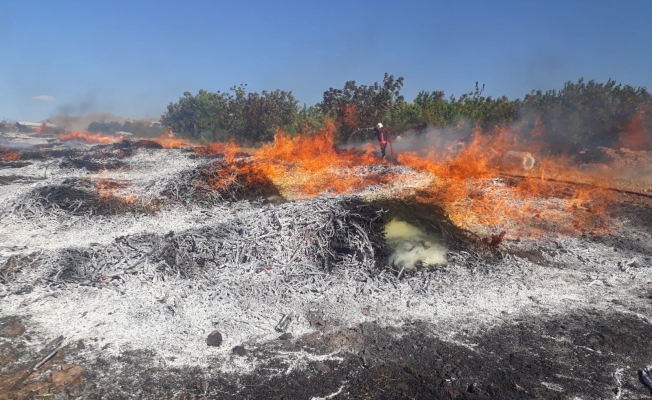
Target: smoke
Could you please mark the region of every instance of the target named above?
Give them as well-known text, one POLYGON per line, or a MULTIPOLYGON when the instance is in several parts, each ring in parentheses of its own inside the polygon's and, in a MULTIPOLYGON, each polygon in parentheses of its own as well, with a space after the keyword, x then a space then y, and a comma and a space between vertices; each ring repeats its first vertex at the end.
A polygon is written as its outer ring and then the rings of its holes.
POLYGON ((394 251, 389 259, 389 263, 397 267, 409 270, 421 265, 434 265, 446 263, 446 251, 438 242, 437 238, 424 232, 418 228, 403 221, 394 219, 385 226, 385 234, 387 243, 394 251))
MULTIPOLYGON (((424 155, 428 154, 433 155, 454 155, 462 148, 463 142, 469 139, 473 132, 475 127, 472 123, 464 121, 450 127, 442 128, 431 126, 426 127, 424 130, 410 130, 400 133, 392 132, 393 138, 393 144, 394 151, 397 155, 403 152, 416 152, 424 155)), ((356 137, 351 140, 347 144, 338 146, 342 149, 357 150, 363 152, 367 149, 368 143, 362 140, 366 139, 377 145, 376 135, 370 130, 366 132, 362 131, 358 131, 356 137)))
POLYGON ((75 130, 76 115, 80 115, 85 114, 93 110, 96 106, 97 100, 96 101, 97 95, 93 92, 88 92, 76 103, 68 103, 57 107, 57 115, 55 116, 57 120, 56 124, 65 130, 75 130))
POLYGON ((436 154, 452 154, 457 152, 461 147, 462 143, 468 139, 474 130, 474 126, 468 122, 462 122, 454 126, 443 128, 428 126, 422 131, 409 130, 394 136, 393 143, 394 149, 396 153, 405 152, 432 152, 436 154))

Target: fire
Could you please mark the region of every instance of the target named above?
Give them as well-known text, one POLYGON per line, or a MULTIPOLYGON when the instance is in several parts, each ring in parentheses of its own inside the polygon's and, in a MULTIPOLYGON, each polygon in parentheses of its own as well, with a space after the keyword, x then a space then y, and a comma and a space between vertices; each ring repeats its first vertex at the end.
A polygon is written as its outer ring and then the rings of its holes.
POLYGON ((109 207, 121 209, 157 210, 156 204, 143 204, 142 200, 130 193, 120 193, 120 190, 128 188, 132 182, 118 179, 100 178, 96 180, 96 188, 99 199, 109 207))
POLYGON ((7 161, 15 161, 20 159, 20 155, 18 153, 12 152, 6 149, 0 148, 0 160, 7 161))
POLYGON ((381 163, 373 154, 374 150, 373 146, 366 147, 363 153, 336 150, 334 146, 333 134, 335 127, 331 121, 327 121, 326 126, 312 135, 299 135, 291 137, 278 128, 273 143, 265 145, 254 155, 255 161, 264 174, 278 187, 292 193, 295 197, 308 197, 324 193, 341 193, 350 192, 364 187, 387 182, 389 175, 364 177, 355 174, 352 170, 357 166, 381 163))
POLYGON ((223 154, 228 160, 233 161, 238 153, 246 154, 242 148, 238 145, 234 139, 231 139, 230 141, 222 143, 218 142, 210 144, 206 146, 199 146, 195 147, 194 152, 198 154, 207 155, 212 155, 223 154))
POLYGON ((484 134, 477 129, 469 141, 458 150, 440 153, 431 150, 428 154, 406 153, 399 155, 399 161, 414 168, 427 171, 437 178, 427 192, 421 194, 421 201, 433 202, 443 207, 456 226, 479 233, 487 234, 503 230, 507 231, 506 238, 527 238, 546 234, 553 227, 556 232, 568 234, 589 231, 597 233, 605 229, 605 209, 613 197, 599 188, 607 184, 605 175, 592 175, 578 170, 567 157, 537 157, 536 165, 532 161, 526 169, 522 163, 507 163, 504 154, 509 153, 533 157, 529 152, 523 152, 518 140, 520 133, 517 128, 509 129, 503 126, 495 131, 484 134), (585 187, 568 184, 560 186, 561 181, 585 183, 585 187))
POLYGON ((82 141, 86 143, 91 143, 104 145, 109 144, 116 143, 124 140, 124 136, 115 136, 105 135, 99 132, 94 134, 87 132, 82 132, 75 131, 63 135, 59 137, 60 140, 65 141, 75 140, 82 141))
POLYGON ((646 114, 643 110, 640 110, 631 117, 619 134, 619 145, 622 147, 633 150, 647 150, 652 149, 652 126, 648 126, 646 114))
POLYGON ((189 140, 181 138, 176 138, 171 130, 168 130, 162 135, 158 137, 150 139, 149 140, 153 141, 159 144, 164 148, 170 149, 172 148, 176 148, 193 146, 189 140))
POLYGON ((44 122, 41 127, 37 128, 34 129, 34 132, 37 133, 49 133, 49 129, 44 122))
POLYGON ((226 160, 217 167, 208 182, 212 188, 219 190, 231 187, 235 184, 246 187, 269 185, 270 182, 288 197, 295 198, 304 198, 326 193, 341 193, 353 191, 367 186, 386 182, 390 175, 365 177, 352 171, 353 167, 380 163, 373 155, 374 148, 370 146, 361 153, 356 153, 336 150, 334 146, 333 133, 336 127, 329 120, 325 127, 311 135, 298 135, 293 138, 278 128, 273 142, 253 152, 251 160, 236 159, 237 154, 247 154, 233 141, 226 143, 215 143, 205 147, 195 148, 196 152, 202 154, 223 154, 226 160))
POLYGON ((347 126, 353 129, 357 129, 359 126, 357 109, 355 105, 350 104, 341 108, 342 118, 342 123, 347 126))
MULTIPOLYGON (((418 190, 418 201, 436 204, 444 209, 451 221, 459 227, 486 236, 505 231, 504 239, 531 238, 555 232, 561 234, 601 233, 617 227, 607 216, 606 208, 615 201, 613 193, 602 189, 613 186, 615 172, 580 170, 576 162, 569 156, 542 156, 538 151, 541 147, 540 139, 545 126, 537 124, 532 131, 524 134, 521 127, 499 127, 486 133, 478 129, 464 142, 448 143, 434 135, 420 151, 401 153, 398 162, 431 177, 430 187, 418 190)), ((378 147, 370 144, 357 151, 336 149, 334 145, 335 125, 328 120, 325 127, 309 135, 297 135, 293 137, 278 129, 273 142, 262 146, 249 157, 237 157, 244 152, 235 142, 217 143, 194 149, 199 154, 224 154, 223 161, 212 164, 214 169, 205 182, 215 190, 233 190, 232 188, 263 187, 272 183, 286 198, 296 199, 325 194, 358 193, 375 185, 398 184, 409 187, 413 178, 399 173, 400 169, 384 167, 376 152, 378 147)))

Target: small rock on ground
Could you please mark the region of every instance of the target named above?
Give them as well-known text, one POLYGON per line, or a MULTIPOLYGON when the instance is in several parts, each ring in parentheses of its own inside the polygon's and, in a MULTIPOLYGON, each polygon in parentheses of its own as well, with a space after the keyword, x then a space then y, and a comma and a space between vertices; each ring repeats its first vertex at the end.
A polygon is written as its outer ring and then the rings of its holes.
POLYGON ((220 346, 222 342, 222 336, 221 334, 218 330, 214 330, 214 331, 210 333, 206 339, 206 344, 209 346, 220 346))
POLYGON ((245 356, 247 353, 246 349, 242 346, 238 345, 233 348, 232 351, 235 355, 241 356, 245 356))
POLYGON ((330 371, 330 367, 324 363, 319 361, 315 363, 315 369, 319 372, 323 374, 324 373, 326 373, 330 371))

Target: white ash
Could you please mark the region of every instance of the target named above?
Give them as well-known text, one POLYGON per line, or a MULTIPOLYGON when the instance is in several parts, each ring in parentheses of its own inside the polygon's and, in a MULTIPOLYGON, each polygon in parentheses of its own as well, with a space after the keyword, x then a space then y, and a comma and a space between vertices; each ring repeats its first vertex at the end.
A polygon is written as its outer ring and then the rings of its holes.
POLYGON ((536 314, 544 318, 580 309, 615 310, 641 316, 650 315, 649 306, 636 312, 630 310, 633 305, 614 305, 614 300, 635 302, 637 292, 647 289, 650 283, 650 266, 626 272, 617 266, 629 259, 603 246, 593 246, 594 261, 580 262, 576 257, 587 243, 579 239, 568 239, 563 243, 568 252, 549 258, 564 268, 546 268, 517 257, 509 257, 488 269, 471 255, 451 254, 449 266, 436 271, 422 272, 401 281, 387 273, 366 277, 366 282, 346 268, 328 274, 318 269, 302 266, 290 271, 276 268, 260 272, 233 269, 214 280, 198 277, 187 279, 167 278, 150 282, 128 275, 101 288, 71 285, 59 291, 57 297, 44 297, 51 289, 39 287, 29 294, 4 297, 2 313, 30 315, 32 322, 53 336, 63 335, 72 340, 97 336, 100 347, 109 344, 106 355, 116 355, 128 349, 148 349, 159 355, 162 365, 208 365, 217 357, 225 372, 245 372, 253 370, 256 360, 249 358, 234 364, 230 352, 233 346, 241 344, 254 345, 276 340, 278 335, 274 328, 282 314, 293 311, 296 317, 290 328, 296 337, 311 330, 306 315, 316 309, 322 310, 327 318, 338 321, 341 326, 353 327, 362 322, 374 320, 384 325, 399 326, 405 322, 417 320, 433 323, 441 339, 458 342, 468 336, 528 314, 536 314), (224 334, 224 344, 219 348, 208 348, 203 339, 215 328, 224 334), (369 317, 360 312, 363 305, 372 308, 369 317), (473 272, 478 267, 484 272, 473 272))

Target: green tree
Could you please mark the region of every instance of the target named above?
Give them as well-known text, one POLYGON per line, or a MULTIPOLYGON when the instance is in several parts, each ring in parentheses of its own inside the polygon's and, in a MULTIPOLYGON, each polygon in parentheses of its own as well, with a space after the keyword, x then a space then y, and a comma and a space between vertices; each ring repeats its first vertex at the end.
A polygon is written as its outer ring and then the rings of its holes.
POLYGON ((309 107, 305 105, 299 110, 298 114, 298 118, 296 132, 304 135, 312 133, 319 129, 324 127, 324 115, 320 109, 317 105, 309 107))
POLYGON ((162 124, 176 132, 195 140, 224 140, 230 136, 234 137, 243 143, 251 144, 272 139, 277 126, 291 130, 295 127, 298 117, 298 102, 290 92, 280 90, 258 93, 247 93, 245 85, 231 87, 230 92, 221 92, 211 93, 201 89, 195 96, 188 92, 176 103, 170 103, 161 119, 162 124))
POLYGON ((176 132, 193 139, 197 140, 202 138, 211 140, 216 139, 225 133, 228 121, 229 105, 229 95, 222 93, 211 93, 201 89, 194 97, 190 92, 185 92, 177 103, 170 103, 167 108, 167 112, 162 115, 161 119, 161 123, 176 132))
POLYGON ((520 109, 521 114, 527 119, 539 118, 545 125, 545 140, 551 144, 551 150, 568 149, 574 151, 584 147, 609 146, 618 142, 620 133, 627 127, 633 116, 640 112, 646 119, 645 126, 652 126, 652 97, 646 88, 619 84, 610 79, 605 83, 597 83, 593 80, 586 82, 580 78, 576 84, 568 80, 561 90, 533 91, 523 99, 520 109))
POLYGON ((382 83, 376 82, 371 86, 362 85, 358 86, 354 80, 346 82, 343 89, 337 89, 331 88, 324 93, 323 100, 318 106, 323 113, 332 118, 339 124, 338 139, 345 141, 356 130, 363 127, 371 127, 385 119, 389 118, 391 112, 404 103, 404 99, 400 92, 404 81, 403 76, 395 79, 393 75, 385 73, 382 83))
POLYGON ((438 127, 455 126, 462 122, 468 122, 486 128, 508 123, 514 121, 518 114, 518 102, 509 100, 506 96, 495 99, 483 96, 484 86, 479 86, 477 82, 474 91, 463 94, 458 99, 454 96, 446 97, 444 91, 420 91, 412 103, 406 103, 396 108, 392 111, 390 119, 393 127, 400 132, 408 129, 420 131, 428 127, 438 127))

